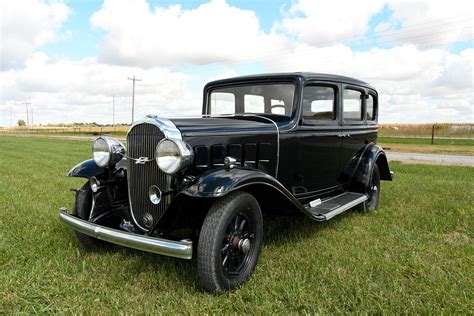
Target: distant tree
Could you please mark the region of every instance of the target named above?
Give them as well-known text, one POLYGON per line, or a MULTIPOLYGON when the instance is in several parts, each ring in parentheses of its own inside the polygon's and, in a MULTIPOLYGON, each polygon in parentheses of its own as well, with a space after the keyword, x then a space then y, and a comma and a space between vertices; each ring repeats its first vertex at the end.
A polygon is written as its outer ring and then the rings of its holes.
POLYGON ((20 119, 19 119, 17 123, 19 127, 20 126, 21 127, 22 126, 26 126, 26 124, 24 120, 20 119))

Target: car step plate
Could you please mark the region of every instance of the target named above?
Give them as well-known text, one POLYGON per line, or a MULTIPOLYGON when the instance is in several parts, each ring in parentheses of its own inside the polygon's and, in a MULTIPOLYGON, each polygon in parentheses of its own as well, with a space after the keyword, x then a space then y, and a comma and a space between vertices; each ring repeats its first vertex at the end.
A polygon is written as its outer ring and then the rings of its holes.
POLYGON ((326 221, 343 212, 367 200, 367 196, 363 194, 359 193, 351 192, 346 192, 324 200, 318 205, 314 207, 308 206, 307 208, 317 220, 326 221))

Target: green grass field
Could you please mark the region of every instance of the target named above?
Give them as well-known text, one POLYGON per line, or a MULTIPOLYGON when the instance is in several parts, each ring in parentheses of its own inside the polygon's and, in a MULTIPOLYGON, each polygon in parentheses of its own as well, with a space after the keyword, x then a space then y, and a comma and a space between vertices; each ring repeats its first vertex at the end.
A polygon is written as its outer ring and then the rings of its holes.
POLYGON ((99 313, 237 313, 285 313, 290 312, 351 313, 454 313, 471 314, 474 309, 473 279, 474 247, 474 168, 394 164, 390 166, 396 173, 395 182, 382 182, 382 197, 377 212, 364 215, 351 211, 327 223, 317 223, 302 217, 265 218, 265 244, 255 272, 248 284, 234 292, 218 296, 206 294, 200 290, 194 262, 164 257, 119 247, 93 252, 86 251, 80 246, 71 230, 58 220, 58 207, 72 205, 73 195, 68 189, 82 184, 82 180, 66 178, 65 173, 75 164, 90 157, 91 142, 0 136, 0 314, 15 312, 38 313, 64 312, 99 313))

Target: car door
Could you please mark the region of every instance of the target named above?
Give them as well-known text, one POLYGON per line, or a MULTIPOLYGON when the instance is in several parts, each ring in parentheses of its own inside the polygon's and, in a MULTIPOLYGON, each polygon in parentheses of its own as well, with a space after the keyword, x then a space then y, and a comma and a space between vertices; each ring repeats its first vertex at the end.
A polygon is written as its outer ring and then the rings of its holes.
POLYGON ((350 180, 350 175, 344 172, 345 168, 350 169, 349 165, 352 159, 366 147, 371 142, 375 142, 377 133, 376 114, 377 104, 377 100, 375 91, 356 86, 346 85, 342 85, 342 126, 341 130, 342 140, 342 145, 340 163, 340 173, 342 176, 341 181, 346 182, 350 180))
POLYGON ((341 148, 339 109, 340 90, 339 85, 327 82, 310 82, 304 86, 301 110, 301 117, 299 129, 299 154, 300 158, 297 178, 300 180, 299 192, 294 193, 305 193, 318 191, 332 188, 338 185, 337 180, 341 148))

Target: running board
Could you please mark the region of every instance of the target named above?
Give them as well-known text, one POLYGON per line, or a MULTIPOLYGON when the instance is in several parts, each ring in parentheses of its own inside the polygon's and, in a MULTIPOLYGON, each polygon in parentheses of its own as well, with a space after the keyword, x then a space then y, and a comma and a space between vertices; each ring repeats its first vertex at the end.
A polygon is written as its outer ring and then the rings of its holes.
POLYGON ((317 204, 316 206, 312 207, 308 204, 307 209, 317 221, 326 221, 343 212, 367 200, 368 199, 366 195, 359 193, 350 192, 346 192, 322 201, 318 205, 319 200, 314 203, 309 203, 314 205, 317 204))

